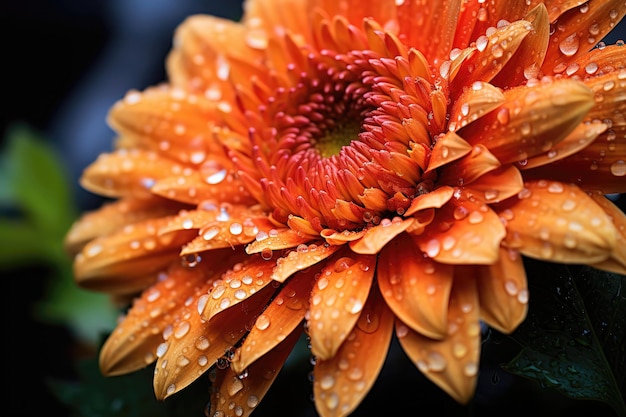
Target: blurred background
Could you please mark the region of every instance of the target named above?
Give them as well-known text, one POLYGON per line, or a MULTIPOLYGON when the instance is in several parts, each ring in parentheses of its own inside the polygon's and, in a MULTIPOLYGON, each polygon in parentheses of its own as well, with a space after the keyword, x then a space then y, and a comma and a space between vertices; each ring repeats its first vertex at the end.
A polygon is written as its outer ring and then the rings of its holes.
MULTIPOLYGON (((3 374, 8 383, 8 416, 69 415, 81 416, 110 415, 138 415, 125 405, 112 402, 106 395, 99 397, 80 388, 86 379, 101 392, 111 387, 97 377, 93 361, 102 337, 114 326, 116 315, 103 297, 78 290, 71 283, 71 266, 58 245, 70 224, 80 212, 98 207, 103 200, 79 188, 78 181, 81 171, 102 152, 111 149, 113 133, 104 121, 110 106, 132 88, 141 90, 165 80, 164 63, 175 27, 190 14, 207 13, 237 20, 241 14, 241 3, 236 0, 8 0, 0 5, 0 26, 3 42, 2 74, 8 91, 0 117, 0 246, 0 271, 4 283, 3 322, 7 330, 3 338, 8 365, 3 374), (94 404, 93 409, 73 407, 72 394, 94 404), (56 381, 76 382, 60 394, 55 388, 56 381), (72 365, 80 358, 91 361, 85 370, 72 365)), ((424 406, 442 405, 434 410, 439 415, 496 415, 514 405, 520 414, 542 414, 538 410, 548 404, 560 404, 559 413, 579 409, 612 414, 602 403, 582 403, 545 394, 542 387, 498 369, 498 364, 508 361, 516 351, 497 335, 489 333, 491 361, 485 361, 478 406, 458 407, 419 375, 394 344, 391 357, 372 396, 359 409, 359 415, 369 415, 374 410, 412 410, 421 405, 418 397, 429 397, 424 406), (493 393, 508 386, 509 397, 493 393), (535 396, 535 408, 527 404, 527 396, 535 396), (392 391, 395 405, 386 401, 392 391)), ((282 378, 259 410, 259 415, 272 415, 271 410, 287 403, 293 415, 314 416, 314 409, 309 397, 311 389, 306 367, 293 370, 296 379, 282 378), (304 392, 304 396, 283 396, 294 389, 304 392)), ((609 44, 626 37, 623 22, 605 41, 609 44)), ((142 401, 151 402, 150 372, 144 376, 147 386, 142 401)), ((202 404, 192 416, 202 416, 202 404)), ((207 389, 198 388, 203 396, 207 389)), ((152 415, 165 415, 155 410, 152 415)))

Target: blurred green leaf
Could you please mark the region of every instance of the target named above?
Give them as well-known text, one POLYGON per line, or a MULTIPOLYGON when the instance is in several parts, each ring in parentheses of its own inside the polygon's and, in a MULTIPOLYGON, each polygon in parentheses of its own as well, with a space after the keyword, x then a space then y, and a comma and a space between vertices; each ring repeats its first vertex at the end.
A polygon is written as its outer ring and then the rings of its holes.
POLYGON ((209 399, 208 389, 209 385, 208 377, 203 377, 180 392, 162 402, 156 400, 152 383, 154 372, 153 365, 136 372, 126 375, 111 377, 102 377, 96 358, 77 362, 79 381, 74 382, 70 381, 55 380, 49 381, 49 385, 61 401, 75 410, 77 416, 88 417, 151 417, 204 416, 203 410, 209 399))
POLYGON ((626 371, 625 333, 626 325, 626 277, 596 270, 586 267, 571 267, 529 262, 528 271, 531 302, 527 319, 512 336, 523 348, 519 355, 504 367, 512 373, 538 381, 542 386, 552 388, 571 398, 603 401, 612 407, 619 416, 626 416, 626 409, 623 396, 626 371))
POLYGON ((31 129, 22 125, 17 125, 9 129, 7 136, 8 145, 2 162, 3 166, 0 171, 7 177, 2 185, 6 187, 3 198, 12 200, 16 206, 25 213, 28 219, 41 231, 47 231, 57 236, 63 236, 77 215, 71 196, 68 178, 60 157, 31 129))

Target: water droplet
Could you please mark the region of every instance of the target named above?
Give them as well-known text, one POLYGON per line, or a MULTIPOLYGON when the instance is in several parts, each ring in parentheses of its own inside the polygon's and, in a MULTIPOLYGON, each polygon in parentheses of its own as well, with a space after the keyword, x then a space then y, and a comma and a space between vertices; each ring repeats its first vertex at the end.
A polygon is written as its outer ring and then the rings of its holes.
POLYGON ((473 377, 477 374, 478 370, 478 365, 474 362, 468 362, 465 366, 463 370, 463 373, 468 377, 473 377))
POLYGON ((484 51, 488 43, 488 39, 487 36, 483 35, 480 35, 476 40, 476 47, 479 52, 480 52, 484 51))
POLYGON ((335 382, 335 378, 331 375, 328 374, 323 376, 323 377, 319 379, 320 388, 326 390, 330 389, 334 386, 335 382))
POLYGON ((437 372, 441 372, 446 368, 447 364, 445 357, 439 353, 434 351, 430 351, 427 356, 427 363, 429 371, 437 372))
POLYGON ((475 211, 471 212, 468 218, 469 223, 472 224, 477 224, 482 222, 483 220, 483 215, 478 211, 475 211))
POLYGON ((573 33, 559 43, 559 48, 562 53, 567 56, 573 56, 578 51, 579 45, 579 40, 577 34, 573 33))
POLYGON ((264 330, 268 328, 270 324, 270 319, 267 315, 263 314, 261 314, 257 319, 255 322, 255 327, 260 330, 264 330))
POLYGON ((463 344, 459 342, 453 344, 453 355, 458 359, 459 359, 466 355, 468 351, 467 347, 463 344))
POLYGON ((347 257, 343 257, 334 262, 334 271, 338 273, 342 272, 348 269, 357 262, 353 258, 347 257))
POLYGON ((610 171, 612 175, 620 177, 626 175, 626 162, 623 160, 619 160, 615 162, 610 166, 610 171))
POLYGON ((197 254, 186 254, 181 257, 181 264, 185 267, 190 269, 194 268, 201 262, 202 258, 197 254))
POLYGON ((242 225, 239 223, 232 223, 229 228, 230 233, 234 235, 238 235, 242 233, 243 229, 242 225))
POLYGON ((250 395, 248 398, 246 403, 248 407, 252 408, 256 407, 259 403, 259 401, 258 397, 254 395, 250 395))
POLYGON ((517 285, 515 281, 511 280, 507 280, 504 285, 505 285, 505 290, 509 295, 514 296, 518 294, 519 290, 517 285))
POLYGON ((441 247, 439 240, 435 239, 431 239, 431 240, 427 242, 425 251, 428 256, 432 258, 438 255, 440 251, 441 247))

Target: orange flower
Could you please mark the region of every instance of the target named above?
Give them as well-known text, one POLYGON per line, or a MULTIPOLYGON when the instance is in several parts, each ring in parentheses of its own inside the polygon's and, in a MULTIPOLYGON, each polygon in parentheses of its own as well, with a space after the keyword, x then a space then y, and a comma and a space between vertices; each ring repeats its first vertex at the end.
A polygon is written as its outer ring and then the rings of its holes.
POLYGON ((69 249, 76 252, 75 272, 79 285, 128 300, 140 294, 101 350, 100 365, 106 375, 126 374, 155 362, 154 389, 159 400, 172 395, 212 369, 211 415, 249 415, 262 399, 301 333, 306 332, 315 359, 313 388, 316 408, 322 416, 346 416, 361 402, 378 375, 394 333, 417 368, 459 402, 467 402, 474 392, 479 364, 480 320, 500 331, 512 332, 525 317, 529 298, 522 255, 562 263, 578 263, 626 274, 626 217, 603 194, 626 192, 626 56, 623 44, 594 47, 626 14, 624 0, 553 1, 283 0, 248 0, 241 23, 205 16, 191 16, 179 27, 167 64, 169 83, 140 92, 132 91, 111 109, 109 122, 119 135, 114 152, 100 156, 82 175, 84 188, 117 200, 80 219, 66 237, 69 249))

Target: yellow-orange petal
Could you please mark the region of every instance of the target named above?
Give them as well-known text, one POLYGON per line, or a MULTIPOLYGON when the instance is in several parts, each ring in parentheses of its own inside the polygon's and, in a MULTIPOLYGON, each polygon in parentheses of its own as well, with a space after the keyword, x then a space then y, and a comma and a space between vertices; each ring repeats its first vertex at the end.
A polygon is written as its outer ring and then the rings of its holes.
POLYGON ((558 65, 553 68, 554 74, 564 74, 572 78, 579 78, 585 80, 591 77, 600 76, 626 68, 626 56, 622 45, 616 45, 614 44, 592 49, 587 53, 576 57, 575 61, 567 65, 558 65))
POLYGON ((509 165, 496 169, 483 175, 476 180, 463 187, 471 196, 488 204, 497 203, 517 194, 524 188, 524 185, 521 173, 516 167, 509 165))
POLYGON ((446 185, 444 185, 428 193, 420 195, 413 199, 409 207, 404 214, 406 216, 410 216, 418 212, 428 209, 441 207, 449 201, 452 197, 454 192, 454 188, 446 185))
POLYGON ((617 239, 614 249, 609 258, 604 261, 591 265, 597 268, 620 274, 626 275, 626 213, 608 199, 602 193, 590 193, 591 198, 604 210, 611 220, 617 232, 617 239))
POLYGON ((101 349, 99 357, 100 368, 103 374, 110 376, 125 374, 143 368, 157 359, 157 347, 163 342, 164 330, 183 315, 185 301, 207 290, 213 280, 221 271, 214 273, 202 268, 190 270, 176 264, 167 271, 159 275, 159 280, 136 299, 124 318, 108 338, 101 349))
POLYGON ((506 221, 507 236, 503 244, 519 251, 523 254, 530 257, 564 263, 596 263, 604 261, 611 255, 616 243, 616 229, 607 215, 597 203, 575 185, 543 180, 525 182, 525 189, 520 192, 517 198, 510 199, 497 208, 506 221))
POLYGON ((171 219, 170 217, 146 220, 127 227, 110 235, 97 238, 88 243, 75 258, 74 267, 75 278, 80 286, 90 289, 99 290, 122 294, 128 294, 136 291, 155 279, 152 274, 164 268, 173 262, 178 262, 178 252, 181 246, 193 236, 193 232, 185 231, 170 234, 166 236, 158 236, 157 231, 171 219))
POLYGON ((243 374, 239 374, 231 367, 217 370, 216 378, 212 385, 217 388, 212 391, 210 405, 206 414, 211 416, 232 415, 240 417, 248 417, 258 405, 272 385, 279 372, 299 338, 300 332, 295 330, 283 340, 260 360, 250 365, 243 374))
POLYGON ((412 239, 408 235, 404 234, 399 236, 391 242, 381 252, 377 266, 377 277, 380 290, 387 304, 399 319, 414 330, 430 338, 441 339, 447 334, 447 316, 449 301, 449 296, 452 285, 453 267, 449 265, 441 264, 421 256, 421 251, 412 239))
POLYGON ((550 74, 555 66, 566 65, 577 60, 577 57, 584 55, 610 31, 626 14, 626 9, 622 0, 605 0, 603 1, 591 1, 580 7, 580 9, 572 8, 558 17, 558 29, 551 34, 543 69, 545 73, 550 74))
POLYGON ((490 326, 505 334, 513 332, 521 322, 525 319, 528 307, 529 292, 527 287, 526 276, 522 258, 516 250, 501 248, 499 260, 492 265, 476 267, 477 286, 480 305, 480 316, 490 326))
POLYGON ((276 265, 272 272, 272 279, 279 282, 283 282, 292 275, 298 271, 304 270, 321 262, 336 252, 341 246, 324 244, 320 242, 314 242, 307 245, 304 244, 300 245, 294 250, 289 251, 285 256, 281 257, 276 260, 276 265))
POLYGON ((380 224, 367 229, 365 233, 361 239, 350 242, 349 245, 352 251, 361 254, 376 254, 389 242, 399 234, 407 230, 414 224, 415 220, 411 218, 405 219, 396 218, 395 220, 383 219, 380 224))
POLYGON ((506 234, 505 228, 498 216, 489 206, 469 196, 466 191, 461 191, 458 196, 436 212, 435 219, 422 234, 415 236, 416 241, 424 254, 438 262, 452 265, 467 264, 491 264, 498 260, 500 243, 506 234))
POLYGON ((573 80, 561 79, 526 87, 513 88, 504 92, 507 101, 502 106, 458 132, 471 144, 483 144, 503 163, 522 161, 541 153, 547 151, 567 136, 583 119, 594 103, 592 93, 583 83, 573 80))
POLYGON ((107 154, 101 154, 83 173, 80 180, 81 185, 89 191, 108 197, 118 197, 131 196, 145 198, 151 196, 150 188, 159 180, 182 170, 182 166, 174 161, 160 156, 153 152, 135 149, 131 150, 120 150, 107 154))
POLYGON ((302 323, 309 305, 310 290, 314 282, 314 276, 322 267, 317 267, 299 273, 290 279, 262 313, 256 319, 253 326, 240 347, 237 351, 231 365, 236 372, 241 373, 258 359, 264 356, 292 333, 302 323))
POLYGON ((474 393, 478 373, 480 350, 479 302, 474 279, 466 279, 461 270, 455 273, 454 283, 452 289, 448 314, 448 333, 444 339, 437 340, 426 337, 414 331, 400 321, 396 321, 396 334, 403 349, 412 361, 424 375, 446 392, 459 403, 467 403, 474 393))
POLYGON ((394 320, 392 315, 374 286, 356 324, 345 341, 333 357, 326 360, 322 359, 317 359, 313 372, 314 378, 313 387, 316 409, 321 416, 328 417, 341 417, 346 416, 358 406, 366 395, 376 380, 385 360, 392 336, 394 320))
POLYGON ((469 154, 472 148, 465 140, 453 132, 448 132, 438 138, 433 147, 426 171, 425 172, 427 173, 446 164, 448 164, 461 158, 469 154))
POLYGON ((311 352, 316 356, 322 359, 328 359, 334 356, 340 346, 348 336, 358 319, 370 290, 375 271, 376 256, 353 253, 344 245, 329 261, 320 274, 311 292, 310 305, 310 314, 308 318, 308 326, 311 343, 311 352))
POLYGON ((117 230, 129 225, 145 220, 173 215, 185 206, 157 197, 152 197, 140 199, 130 197, 106 203, 98 209, 84 214, 72 225, 65 238, 64 243, 66 249, 71 253, 76 254, 88 241, 101 236, 110 234, 117 230))
POLYGON ((264 259, 259 255, 251 255, 241 262, 236 264, 219 279, 214 283, 213 287, 200 312, 201 316, 204 320, 208 321, 220 313, 243 302, 253 296, 258 304, 263 299, 268 300, 279 285, 269 285, 271 284, 279 284, 271 279, 271 273, 276 263, 264 259))

